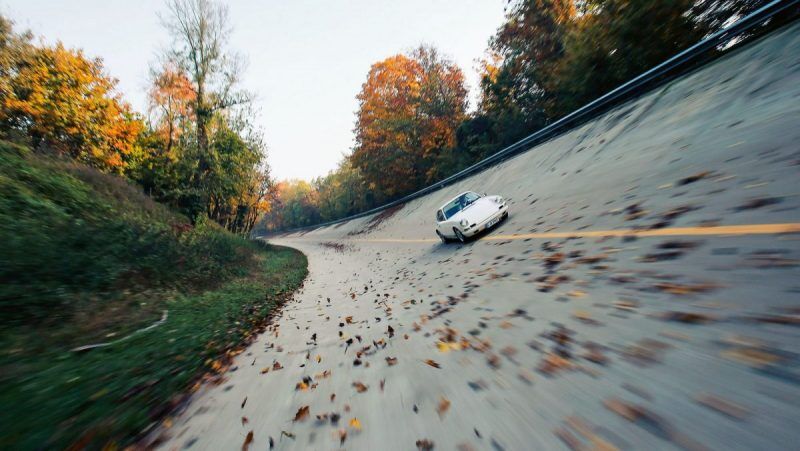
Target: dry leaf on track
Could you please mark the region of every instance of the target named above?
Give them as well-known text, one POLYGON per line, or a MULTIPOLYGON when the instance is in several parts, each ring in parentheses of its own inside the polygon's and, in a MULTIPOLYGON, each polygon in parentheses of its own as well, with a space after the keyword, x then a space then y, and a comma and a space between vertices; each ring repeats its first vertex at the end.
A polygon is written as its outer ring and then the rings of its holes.
POLYGON ((298 410, 293 420, 292 421, 294 422, 303 421, 309 416, 310 412, 309 406, 303 406, 298 409, 298 410))
POLYGON ((443 396, 441 396, 436 410, 440 418, 442 418, 446 414, 450 407, 451 403, 448 399, 443 396))
POLYGON ((250 448, 249 447, 253 441, 254 437, 254 435, 253 431, 249 431, 242 445, 242 451, 246 451, 250 448))
POLYGON ((426 360, 424 362, 428 365, 435 368, 440 369, 441 367, 437 362, 431 359, 426 360))

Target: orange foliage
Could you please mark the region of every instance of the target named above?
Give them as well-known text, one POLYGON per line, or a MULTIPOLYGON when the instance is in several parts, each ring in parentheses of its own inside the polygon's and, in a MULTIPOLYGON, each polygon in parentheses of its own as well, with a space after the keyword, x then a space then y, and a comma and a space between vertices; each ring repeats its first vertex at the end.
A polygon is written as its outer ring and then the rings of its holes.
POLYGON ((357 98, 360 105, 357 115, 356 144, 352 158, 353 165, 362 172, 369 188, 375 190, 378 197, 391 198, 410 191, 427 182, 438 153, 454 146, 456 129, 465 116, 466 102, 466 91, 462 72, 456 65, 440 57, 434 48, 421 47, 408 55, 396 55, 374 64, 357 98), (393 174, 390 179, 385 174, 393 174))
POLYGON ((10 84, 11 90, 0 102, 0 120, 5 124, 26 134, 35 147, 51 149, 103 170, 121 172, 133 151, 136 138, 142 130, 142 123, 135 118, 129 107, 114 91, 116 81, 105 75, 101 60, 88 60, 81 52, 65 48, 60 43, 52 47, 34 48, 19 61, 10 84))
POLYGON ((191 82, 185 73, 174 67, 168 65, 160 71, 152 74, 152 84, 148 94, 151 109, 156 115, 155 121, 156 131, 166 144, 165 153, 171 156, 173 145, 177 140, 182 129, 180 123, 189 118, 196 98, 196 93, 191 82))

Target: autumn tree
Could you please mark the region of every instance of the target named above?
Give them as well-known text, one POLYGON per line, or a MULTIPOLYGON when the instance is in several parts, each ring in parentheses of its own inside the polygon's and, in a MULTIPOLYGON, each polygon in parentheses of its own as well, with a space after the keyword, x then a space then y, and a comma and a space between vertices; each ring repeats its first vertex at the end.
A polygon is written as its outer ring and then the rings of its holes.
POLYGON ((309 182, 302 180, 286 180, 276 184, 272 194, 274 207, 265 214, 262 220, 264 228, 268 231, 294 228, 310 225, 321 222, 318 206, 318 193, 309 182))
POLYGON ((3 19, 0 56, 3 74, 0 86, 3 95, 0 99, 0 128, 4 136, 22 136, 36 149, 54 151, 105 171, 121 172, 135 151, 136 139, 142 128, 142 123, 115 91, 116 81, 106 74, 101 60, 87 58, 81 51, 68 49, 60 43, 50 46, 35 47, 25 39, 14 35, 7 20, 3 19))
POLYGON ((162 66, 151 69, 150 76, 150 88, 148 92, 148 107, 151 114, 151 121, 156 131, 166 143, 164 153, 170 155, 183 127, 193 114, 193 108, 196 104, 196 93, 192 84, 186 73, 167 60, 162 66))
POLYGON ((479 113, 491 121, 492 132, 501 146, 510 144, 546 124, 549 120, 548 110, 557 101, 553 94, 554 70, 563 52, 564 39, 576 12, 572 0, 524 0, 509 3, 505 21, 490 40, 487 59, 482 62, 481 71, 479 113))
POLYGON ((640 74, 701 39, 708 30, 691 19, 689 14, 695 4, 693 0, 674 0, 654 2, 634 2, 630 0, 589 0, 584 3, 585 12, 575 21, 566 38, 564 54, 555 72, 557 78, 554 87, 557 92, 558 103, 551 108, 554 114, 565 114, 587 103, 640 74))
POLYGON ((366 189, 365 182, 359 170, 353 166, 349 159, 344 159, 335 170, 330 172, 326 176, 315 179, 311 184, 317 192, 319 213, 321 221, 329 221, 348 216, 368 209, 374 201, 369 190, 366 189))
POLYGON ((397 197, 413 190, 436 177, 437 173, 431 170, 438 154, 452 147, 455 142, 455 130, 464 117, 467 104, 463 73, 452 61, 442 57, 434 47, 422 46, 406 55, 395 55, 373 65, 357 98, 359 102, 355 132, 356 143, 351 157, 353 166, 359 170, 367 184, 366 188, 375 192, 378 201, 397 197))
MULTIPOLYGON (((456 66, 427 46, 403 55, 395 55, 373 65, 359 94, 353 153, 334 171, 315 180, 302 197, 284 195, 284 200, 273 205, 268 229, 285 229, 314 223, 313 218, 324 222, 357 213, 423 187, 452 174, 512 144, 641 73, 764 4, 759 0, 676 0, 654 1, 612 0, 508 0, 505 21, 490 39, 485 58, 477 62, 480 80, 477 110, 465 115, 462 75, 456 66)), ((793 13, 770 19, 754 35, 791 20, 793 13)), ((294 183, 288 192, 295 193, 300 185, 294 183)), ((708 57, 722 50, 712 49, 708 57)))
POLYGON ((250 101, 252 95, 238 88, 239 78, 243 68, 243 61, 241 57, 227 48, 230 39, 231 27, 229 23, 227 5, 209 0, 167 0, 167 6, 170 13, 162 18, 162 22, 172 38, 172 46, 165 56, 190 78, 194 94, 194 103, 193 107, 197 144, 200 151, 200 171, 207 171, 205 157, 209 147, 209 133, 208 126, 215 113, 250 101))
POLYGON ((154 128, 161 131, 169 154, 174 143, 178 144, 178 159, 164 175, 173 184, 162 186, 162 194, 190 216, 205 215, 233 231, 244 232, 252 226, 260 208, 266 208, 266 194, 271 183, 265 160, 265 147, 259 133, 252 123, 251 94, 239 88, 239 80, 244 66, 242 58, 228 48, 231 30, 226 5, 209 0, 167 0, 168 14, 161 19, 172 39, 171 49, 163 56, 165 63, 153 73, 150 100, 159 110, 154 128))

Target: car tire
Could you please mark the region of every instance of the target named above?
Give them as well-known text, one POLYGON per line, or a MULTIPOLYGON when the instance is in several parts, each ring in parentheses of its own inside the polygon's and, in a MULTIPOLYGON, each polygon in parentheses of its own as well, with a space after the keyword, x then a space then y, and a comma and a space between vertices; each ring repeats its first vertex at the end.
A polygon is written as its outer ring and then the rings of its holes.
POLYGON ((456 236, 461 243, 465 243, 467 242, 467 238, 466 237, 461 231, 456 228, 452 229, 454 230, 456 236))
POLYGON ((436 232, 436 233, 440 240, 441 240, 442 244, 447 244, 449 241, 446 237, 441 234, 437 229, 436 232))

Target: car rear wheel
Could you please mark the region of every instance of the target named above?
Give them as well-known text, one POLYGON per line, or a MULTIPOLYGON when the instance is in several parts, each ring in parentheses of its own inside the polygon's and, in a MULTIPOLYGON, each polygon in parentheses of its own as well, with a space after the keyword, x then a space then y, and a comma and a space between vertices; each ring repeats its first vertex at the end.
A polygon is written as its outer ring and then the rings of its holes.
POLYGON ((436 233, 439 238, 443 244, 447 244, 448 243, 448 239, 444 236, 437 230, 436 229, 436 233))
POLYGON ((467 239, 466 237, 461 231, 456 228, 452 229, 454 230, 456 236, 461 243, 466 243, 467 239))

